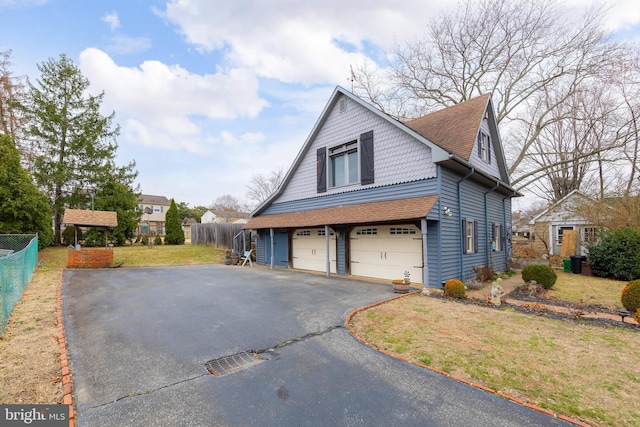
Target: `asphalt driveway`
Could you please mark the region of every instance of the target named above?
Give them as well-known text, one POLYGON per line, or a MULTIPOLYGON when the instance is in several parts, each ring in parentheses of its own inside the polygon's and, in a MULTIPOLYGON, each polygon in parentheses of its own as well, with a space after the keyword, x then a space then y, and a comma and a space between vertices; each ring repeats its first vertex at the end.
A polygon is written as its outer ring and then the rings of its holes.
POLYGON ((334 278, 284 270, 216 265, 65 271, 63 282, 63 311, 74 382, 77 426, 277 426, 327 425, 336 426, 535 426, 570 425, 491 394, 383 355, 357 341, 341 326, 346 315, 356 308, 394 296, 389 285, 334 278), (220 377, 210 374, 205 365, 215 359, 240 360, 225 357, 245 352, 261 355, 238 365, 244 368, 220 377))

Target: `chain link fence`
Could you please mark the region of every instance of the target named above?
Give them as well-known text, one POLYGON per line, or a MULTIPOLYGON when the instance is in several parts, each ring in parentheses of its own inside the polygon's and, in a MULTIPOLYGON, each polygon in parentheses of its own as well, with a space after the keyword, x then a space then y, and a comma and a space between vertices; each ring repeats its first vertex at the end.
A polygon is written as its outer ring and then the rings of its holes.
POLYGON ((0 304, 1 308, 0 315, 0 336, 3 336, 11 313, 16 303, 20 300, 23 290, 30 281, 38 259, 38 239, 37 235, 22 235, 0 234, 0 304))

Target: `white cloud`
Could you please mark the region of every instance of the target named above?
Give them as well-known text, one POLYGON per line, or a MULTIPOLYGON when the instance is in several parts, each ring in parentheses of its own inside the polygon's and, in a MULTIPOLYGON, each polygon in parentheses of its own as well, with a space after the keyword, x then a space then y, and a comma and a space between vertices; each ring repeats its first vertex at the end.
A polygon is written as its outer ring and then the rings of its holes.
POLYGON ((255 117, 268 103, 258 96, 258 81, 252 73, 243 69, 233 69, 228 71, 202 75, 194 74, 177 65, 169 66, 157 61, 145 61, 138 67, 120 67, 105 53, 93 47, 81 52, 79 59, 80 68, 95 89, 105 92, 103 107, 108 111, 116 110, 118 120, 123 120, 123 134, 130 143, 165 149, 180 149, 192 152, 204 152, 206 142, 198 119, 234 119, 242 117, 255 117))
POLYGON ((112 11, 112 12, 107 14, 102 17, 102 20, 109 25, 109 26, 112 32, 120 27, 120 22, 119 17, 116 11, 112 11))
POLYGON ((618 0, 616 1, 610 1, 609 3, 611 7, 607 15, 606 25, 609 29, 616 30, 625 30, 640 25, 640 9, 637 0, 618 0))
POLYGON ((131 37, 120 34, 116 34, 112 39, 112 43, 108 47, 109 51, 120 54, 127 54, 145 51, 151 48, 152 43, 150 38, 144 37, 131 37))
POLYGON ((385 49, 390 48, 398 34, 423 32, 427 20, 443 10, 443 5, 426 5, 422 0, 404 1, 400 10, 396 0, 381 0, 373 3, 362 0, 355 1, 327 0, 321 4, 288 0, 279 0, 267 2, 254 2, 240 6, 237 2, 215 3, 205 0, 173 0, 168 3, 164 16, 168 21, 177 25, 187 41, 206 51, 224 49, 232 66, 256 68, 258 75, 283 81, 309 84, 321 82, 342 83, 349 74, 349 65, 364 61, 367 42, 385 49))

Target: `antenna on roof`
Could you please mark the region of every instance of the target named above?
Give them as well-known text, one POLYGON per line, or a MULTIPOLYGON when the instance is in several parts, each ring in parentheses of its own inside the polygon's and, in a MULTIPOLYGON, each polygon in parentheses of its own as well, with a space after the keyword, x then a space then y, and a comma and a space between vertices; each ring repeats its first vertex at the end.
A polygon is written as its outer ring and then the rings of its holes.
POLYGON ((351 65, 350 66, 350 72, 351 90, 352 94, 354 91, 354 82, 356 79, 356 77, 353 69, 351 65))

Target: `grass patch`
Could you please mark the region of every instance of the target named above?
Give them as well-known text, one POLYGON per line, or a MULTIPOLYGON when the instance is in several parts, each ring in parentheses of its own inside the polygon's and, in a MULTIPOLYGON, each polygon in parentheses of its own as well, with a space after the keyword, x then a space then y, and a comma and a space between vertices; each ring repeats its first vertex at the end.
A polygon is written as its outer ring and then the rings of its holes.
POLYGON ((595 277, 585 276, 556 270, 558 278, 553 288, 549 291, 549 295, 554 298, 571 301, 580 302, 591 304, 599 304, 611 307, 622 307, 621 300, 621 292, 627 282, 613 280, 595 277))
POLYGON ((640 393, 640 366, 636 363, 640 358, 640 332, 572 323, 505 310, 497 310, 479 306, 455 303, 433 298, 415 295, 386 303, 359 313, 352 318, 351 327, 361 336, 374 345, 402 355, 412 361, 421 363, 486 386, 562 414, 578 418, 590 424, 618 426, 639 424, 640 404, 636 398, 640 393), (381 319, 394 318, 394 323, 381 325, 381 319))
POLYGON ((150 249, 146 246, 137 245, 133 246, 114 247, 114 263, 124 262, 124 266, 142 266, 183 265, 213 263, 224 263, 224 250, 209 246, 198 245, 194 246, 188 245, 170 245, 154 246, 150 249))
MULTIPOLYGON (((62 402, 62 387, 60 373, 59 345, 57 341, 56 309, 57 291, 60 275, 66 264, 68 250, 64 247, 51 247, 40 251, 38 255, 38 265, 20 300, 16 305, 11 315, 4 335, 0 340, 0 404, 53 404, 62 402)), ((114 247, 114 262, 124 262, 124 266, 151 266, 220 263, 224 262, 224 250, 212 247, 187 245, 171 246, 155 246, 151 249, 145 246, 114 247)))

